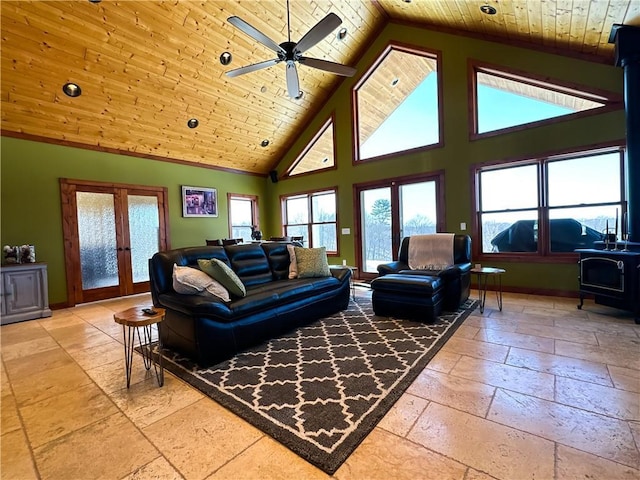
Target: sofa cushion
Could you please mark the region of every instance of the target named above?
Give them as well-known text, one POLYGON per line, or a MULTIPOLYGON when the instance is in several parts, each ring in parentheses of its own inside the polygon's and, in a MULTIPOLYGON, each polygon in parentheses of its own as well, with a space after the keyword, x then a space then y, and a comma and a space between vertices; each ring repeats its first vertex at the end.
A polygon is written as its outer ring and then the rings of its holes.
POLYGON ((294 247, 298 272, 298 278, 326 277, 331 276, 326 253, 326 247, 312 248, 294 247))
POLYGON ((246 288, 234 271, 223 262, 215 258, 210 259, 198 259, 198 264, 202 270, 212 278, 216 280, 229 290, 230 293, 238 297, 244 297, 246 294, 246 288))
POLYGON ((217 281, 204 272, 200 270, 193 268, 174 264, 173 275, 173 288, 177 293, 191 295, 211 295, 217 297, 226 302, 230 301, 229 293, 226 288, 217 281))

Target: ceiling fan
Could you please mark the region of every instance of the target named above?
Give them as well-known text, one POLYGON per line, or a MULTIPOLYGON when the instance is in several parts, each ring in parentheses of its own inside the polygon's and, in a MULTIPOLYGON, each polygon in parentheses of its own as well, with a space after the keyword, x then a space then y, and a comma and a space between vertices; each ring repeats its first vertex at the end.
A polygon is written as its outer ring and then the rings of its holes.
POLYGON ((316 58, 304 57, 302 54, 322 40, 341 24, 342 20, 335 13, 330 13, 309 30, 297 43, 291 41, 289 1, 287 0, 287 15, 288 41, 278 44, 274 41, 237 16, 228 17, 229 22, 246 34, 270 49, 276 52, 277 58, 260 62, 225 72, 227 76, 233 77, 270 67, 281 62, 286 62, 286 78, 288 95, 292 98, 299 98, 301 94, 296 66, 296 62, 314 68, 340 75, 350 77, 355 74, 356 69, 348 66, 316 58))

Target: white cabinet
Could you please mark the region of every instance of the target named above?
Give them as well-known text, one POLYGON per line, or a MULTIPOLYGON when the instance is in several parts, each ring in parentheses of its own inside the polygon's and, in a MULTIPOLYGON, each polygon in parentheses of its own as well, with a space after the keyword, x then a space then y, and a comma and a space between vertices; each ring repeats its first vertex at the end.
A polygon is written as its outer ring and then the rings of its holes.
POLYGON ((47 265, 43 263, 31 263, 27 264, 3 265, 1 269, 0 295, 1 301, 0 324, 7 324, 26 320, 51 316, 48 300, 47 265))

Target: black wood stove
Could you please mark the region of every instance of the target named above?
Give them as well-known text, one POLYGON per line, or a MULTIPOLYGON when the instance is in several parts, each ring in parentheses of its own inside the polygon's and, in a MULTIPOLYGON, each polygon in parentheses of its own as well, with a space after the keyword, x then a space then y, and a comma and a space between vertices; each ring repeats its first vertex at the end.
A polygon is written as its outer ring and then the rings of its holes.
POLYGON ((586 295, 593 295, 596 303, 633 312, 636 323, 640 324, 640 252, 624 251, 624 243, 619 243, 619 250, 612 250, 584 249, 576 250, 579 254, 580 303, 577 308, 581 309, 586 295))
POLYGON ((635 26, 614 24, 608 41, 615 44, 615 65, 623 68, 626 133, 625 179, 627 196, 626 213, 628 220, 622 227, 624 242, 619 242, 615 237, 610 244, 596 244, 596 248, 576 250, 579 254, 580 303, 577 308, 582 308, 584 295, 593 295, 596 303, 632 311, 636 322, 640 324, 640 27, 635 26))

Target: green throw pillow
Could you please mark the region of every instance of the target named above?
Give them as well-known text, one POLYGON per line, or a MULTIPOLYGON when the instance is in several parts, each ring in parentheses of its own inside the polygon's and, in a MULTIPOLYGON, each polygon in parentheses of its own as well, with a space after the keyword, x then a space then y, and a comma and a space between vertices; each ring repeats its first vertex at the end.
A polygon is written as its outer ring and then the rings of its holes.
POLYGON ((246 288, 236 273, 223 262, 215 258, 213 259, 198 259, 198 264, 201 270, 220 283, 232 294, 238 297, 246 297, 246 288))
POLYGON ((325 247, 313 248, 294 247, 297 264, 298 274, 298 278, 323 277, 331 276, 330 270, 328 264, 327 256, 325 247))

